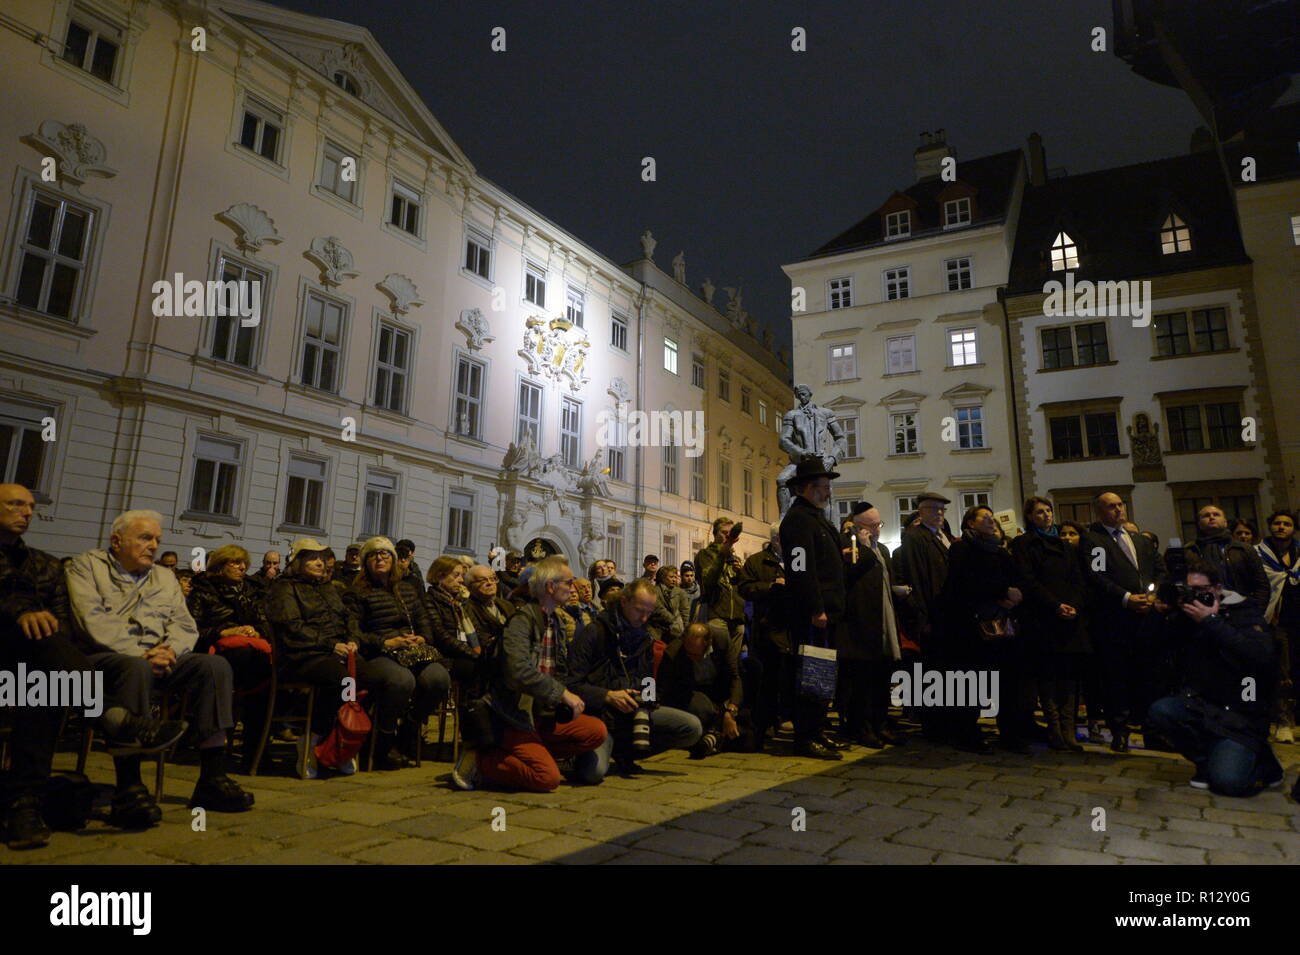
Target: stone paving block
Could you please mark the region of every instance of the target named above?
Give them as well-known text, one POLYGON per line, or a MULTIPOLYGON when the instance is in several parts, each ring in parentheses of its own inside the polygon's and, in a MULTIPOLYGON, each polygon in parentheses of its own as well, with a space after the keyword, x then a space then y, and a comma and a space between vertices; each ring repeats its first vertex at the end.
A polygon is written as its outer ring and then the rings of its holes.
POLYGON ((566 864, 598 864, 606 862, 626 851, 623 847, 604 843, 569 835, 555 835, 547 838, 518 846, 511 850, 512 854, 542 861, 566 864))
POLYGON ((936 818, 934 814, 918 809, 910 809, 891 806, 869 806, 857 811, 856 815, 883 836, 887 836, 904 828, 921 826, 936 818))
POLYGON ((670 820, 667 824, 668 828, 681 829, 734 840, 739 840, 748 835, 764 828, 764 823, 753 819, 712 813, 692 813, 670 820))
POLYGON ((420 815, 388 824, 384 830, 418 838, 438 840, 456 832, 466 831, 484 825, 482 820, 427 812, 420 815))
POLYGON ((507 824, 507 828, 503 831, 494 830, 489 823, 483 827, 450 834, 445 837, 445 841, 491 851, 505 851, 517 846, 549 837, 551 833, 541 830, 531 829, 520 826, 507 824))
POLYGON ((240 834, 221 834, 209 832, 190 833, 193 838, 173 841, 167 844, 159 845, 149 850, 152 854, 191 864, 220 863, 235 861, 248 856, 274 850, 277 844, 271 840, 240 834))
POLYGON ((354 860, 312 847, 295 847, 293 848, 281 848, 265 853, 255 855, 239 860, 239 865, 304 865, 309 866, 332 865, 353 865, 357 864, 354 860))
POLYGON ((734 865, 818 865, 825 861, 824 857, 815 854, 770 846, 746 845, 733 852, 714 860, 715 864, 734 865))
POLYGON ((952 800, 939 799, 929 795, 929 797, 914 797, 906 800, 901 804, 901 808, 920 810, 940 815, 953 816, 968 816, 979 808, 978 804, 952 800))
POLYGON ((1290 861, 1274 856, 1264 856, 1218 849, 1210 849, 1207 854, 1209 863, 1216 865, 1243 865, 1248 866, 1294 864, 1294 860, 1290 861))
POLYGON ((1200 819, 1188 819, 1172 817, 1164 820, 1165 828, 1168 832, 1199 833, 1208 835, 1231 836, 1238 835, 1235 827, 1227 823, 1205 821, 1200 819))
POLYGON ((1084 810, 1079 806, 1071 803, 1050 801, 1046 799, 1030 799, 1022 797, 1016 797, 1004 808, 1009 811, 1027 812, 1050 815, 1054 817, 1071 817, 1084 810))
POLYGON ((489 850, 483 850, 450 860, 444 864, 451 865, 477 865, 484 866, 545 864, 522 856, 489 850))
POLYGON ((977 813, 976 815, 962 817, 936 816, 922 828, 927 828, 945 832, 967 833, 995 839, 1010 840, 1021 826, 1020 821, 1004 818, 981 819, 977 813))
POLYGON ((1100 851, 1088 851, 1062 846, 1031 844, 1023 844, 1018 850, 1015 856, 1015 861, 1025 864, 1076 865, 1111 865, 1120 863, 1119 858, 1100 851))
POLYGON ((301 810, 303 814, 311 817, 331 819, 373 826, 378 826, 419 815, 419 810, 378 804, 348 801, 313 807, 301 810))
POLYGON ((607 816, 589 816, 565 829, 565 833, 602 842, 606 842, 635 833, 640 832, 648 828, 644 823, 607 816))
POLYGON ((677 829, 656 833, 631 845, 633 851, 650 851, 675 856, 704 861, 711 861, 724 854, 740 847, 741 843, 737 840, 677 829))
POLYGON ((1173 831, 1150 832, 1147 837, 1149 841, 1202 849, 1216 849, 1274 857, 1280 859, 1284 856, 1282 850, 1271 841, 1248 839, 1233 835, 1229 836, 1173 831))
POLYGON ((1009 865, 1016 864, 1008 860, 994 859, 964 855, 959 853, 941 852, 933 863, 939 865, 1009 865))
POLYGON ((810 815, 807 820, 807 829, 798 831, 791 829, 790 824, 769 827, 745 837, 744 844, 777 848, 800 853, 809 853, 822 856, 832 847, 847 840, 853 834, 825 820, 810 815))
POLYGON ((1167 863, 1197 865, 1203 864, 1205 860, 1205 850, 1191 847, 1177 846, 1159 842, 1111 835, 1107 841, 1105 850, 1107 854, 1119 857, 1131 857, 1151 859, 1167 863))
POLYGON ((1202 815, 1207 821, 1228 823, 1254 828, 1289 832, 1293 831, 1289 816, 1273 813, 1255 812, 1233 809, 1207 808, 1202 815))
POLYGON ((891 841, 900 844, 917 846, 940 851, 955 852, 992 859, 1009 859, 1013 854, 1017 843, 1006 839, 993 838, 968 832, 948 831, 931 825, 923 828, 902 830, 891 837, 891 841))
POLYGON ((892 865, 923 865, 931 863, 939 853, 934 850, 922 847, 884 842, 873 839, 852 839, 830 850, 831 859, 871 864, 892 865))
POLYGON ((698 860, 685 858, 647 850, 637 850, 633 849, 613 858, 606 865, 707 865, 708 863, 698 860))
MULTIPOLYGON (((242 834, 280 841, 301 833, 320 830, 332 825, 329 819, 306 816, 296 813, 273 811, 262 811, 259 807, 253 810, 230 818, 233 824, 229 830, 242 834)), ((212 814, 208 816, 210 830, 217 814, 212 814)), ((157 830, 152 830, 144 835, 148 835, 157 830)))
POLYGON ((1108 832, 1093 831, 1086 821, 1081 819, 1061 820, 1050 826, 1025 826, 1015 836, 1016 842, 1066 847, 1088 851, 1103 851, 1108 832))
POLYGON ((352 823, 333 824, 325 829, 302 832, 277 841, 285 847, 315 847, 334 854, 348 856, 357 851, 399 838, 400 835, 383 826, 369 826, 352 823))
POLYGON ((531 808, 506 814, 507 825, 518 825, 528 828, 551 831, 559 831, 582 820, 585 813, 571 809, 545 808, 531 808))
POLYGON ((1033 783, 1019 782, 1008 782, 1001 780, 993 780, 973 782, 969 788, 972 791, 993 793, 1012 797, 1035 798, 1043 795, 1048 788, 1045 783, 1037 781, 1033 783))
POLYGON ((592 814, 626 819, 646 824, 653 824, 673 818, 681 814, 680 810, 656 804, 648 800, 634 801, 630 799, 610 798, 606 794, 591 801, 584 806, 584 811, 592 814))
POLYGON ((467 851, 463 846, 438 843, 418 838, 403 837, 384 844, 348 853, 348 857, 358 862, 364 863, 390 865, 427 865, 438 864, 456 859, 465 855, 467 851))

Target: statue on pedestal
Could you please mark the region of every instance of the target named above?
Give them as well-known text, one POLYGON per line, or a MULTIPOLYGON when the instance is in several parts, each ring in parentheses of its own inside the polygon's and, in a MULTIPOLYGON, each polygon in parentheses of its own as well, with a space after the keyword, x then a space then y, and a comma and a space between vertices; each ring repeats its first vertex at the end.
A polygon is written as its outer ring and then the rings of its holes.
POLYGON ((672 263, 673 271, 675 280, 684 285, 686 281, 685 274, 685 264, 684 251, 681 251, 673 258, 672 263))
POLYGON ((653 237, 651 232, 647 228, 640 237, 640 241, 642 246, 644 259, 653 260, 653 253, 656 246, 657 242, 653 237))
POLYGON ((812 402, 812 389, 805 384, 798 384, 793 391, 799 405, 783 416, 779 446, 789 455, 790 464, 777 475, 779 511, 783 516, 790 504, 792 497, 786 483, 795 473, 799 461, 808 454, 821 456, 826 470, 833 471, 838 461, 848 453, 846 437, 832 410, 819 406, 812 402))

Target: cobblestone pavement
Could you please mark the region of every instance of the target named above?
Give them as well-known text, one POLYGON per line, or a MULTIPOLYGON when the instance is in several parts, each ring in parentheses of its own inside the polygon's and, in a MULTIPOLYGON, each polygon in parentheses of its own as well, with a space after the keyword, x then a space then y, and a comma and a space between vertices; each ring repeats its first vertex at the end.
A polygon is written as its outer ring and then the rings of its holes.
MULTIPOLYGON (((1187 787, 1191 767, 1173 754, 1135 752, 1121 757, 1094 745, 1084 754, 1058 754, 1036 745, 1033 755, 968 756, 911 739, 905 747, 880 751, 855 748, 838 764, 767 754, 723 754, 702 762, 669 752, 645 761, 643 776, 607 778, 599 787, 564 786, 549 795, 453 791, 448 784, 449 763, 425 761, 422 768, 304 781, 282 775, 286 764, 271 767, 272 775, 238 779, 257 796, 257 809, 240 815, 207 814, 207 831, 193 832, 186 802, 198 770, 194 765, 168 765, 163 823, 150 831, 125 834, 96 821, 81 833, 56 833, 47 849, 18 853, 0 847, 0 864, 153 864, 186 863, 288 864, 409 863, 525 864, 538 862, 638 864, 688 863, 1119 864, 1280 864, 1300 862, 1300 809, 1280 791, 1231 800, 1187 787), (794 827, 799 815, 807 816, 802 832, 794 827)), ((96 752, 87 771, 96 782, 111 781, 111 762, 96 752)), ((1300 759, 1300 746, 1277 746, 1291 782, 1300 759)), ((61 753, 55 766, 68 766, 72 756, 61 753)))

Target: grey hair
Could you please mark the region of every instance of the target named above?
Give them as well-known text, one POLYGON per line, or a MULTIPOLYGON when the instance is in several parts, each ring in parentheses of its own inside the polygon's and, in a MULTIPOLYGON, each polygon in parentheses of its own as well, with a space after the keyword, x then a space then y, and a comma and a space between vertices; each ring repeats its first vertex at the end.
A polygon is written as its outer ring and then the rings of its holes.
POLYGON ((480 569, 487 571, 487 577, 495 577, 495 571, 488 565, 479 563, 481 564, 475 564, 467 569, 465 575, 467 580, 469 579, 469 575, 480 569))
POLYGON ((528 582, 529 590, 534 599, 540 600, 546 593, 546 586, 560 577, 564 571, 569 570, 569 565, 567 557, 560 555, 552 555, 535 564, 528 582))
POLYGON ((161 513, 151 510, 129 510, 119 515, 114 521, 111 527, 110 535, 123 535, 135 522, 147 520, 155 522, 161 527, 163 519, 161 513))

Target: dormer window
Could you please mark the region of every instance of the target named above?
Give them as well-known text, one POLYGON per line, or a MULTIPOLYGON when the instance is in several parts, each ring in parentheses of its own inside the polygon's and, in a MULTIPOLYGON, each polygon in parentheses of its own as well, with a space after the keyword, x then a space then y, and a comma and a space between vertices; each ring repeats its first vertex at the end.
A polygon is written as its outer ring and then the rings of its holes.
POLYGON ((1051 255, 1052 271, 1060 271, 1078 268, 1077 247, 1073 239, 1066 233, 1062 231, 1055 238, 1052 244, 1051 255))
POLYGON ((332 80, 335 85, 352 95, 358 96, 360 88, 359 85, 353 76, 345 71, 340 70, 333 73, 332 80))
POLYGON ((910 210, 897 211, 886 215, 886 239, 891 239, 905 237, 910 235, 910 210))
POLYGON ((1166 255, 1191 251, 1190 231, 1187 225, 1178 215, 1171 213, 1164 221, 1161 228, 1161 253, 1166 255))
POLYGON ((969 196, 945 202, 944 207, 944 227, 948 228, 971 223, 971 205, 969 196))

